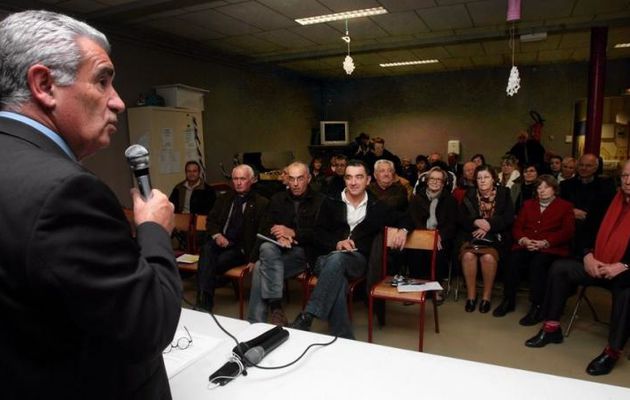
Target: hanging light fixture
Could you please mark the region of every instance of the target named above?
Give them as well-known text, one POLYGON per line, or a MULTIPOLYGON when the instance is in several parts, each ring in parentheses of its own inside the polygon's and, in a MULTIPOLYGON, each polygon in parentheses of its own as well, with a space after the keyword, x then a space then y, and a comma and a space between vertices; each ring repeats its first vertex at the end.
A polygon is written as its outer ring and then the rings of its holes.
POLYGON ((520 88, 520 77, 518 69, 515 65, 515 23, 520 19, 521 9, 521 0, 508 0, 507 21, 512 23, 510 30, 510 34, 509 45, 512 51, 512 66, 508 80, 506 91, 509 96, 512 96, 516 94, 520 88))
POLYGON ((347 54, 343 62, 343 68, 348 75, 351 75, 355 68, 355 66, 352 58, 350 55, 350 45, 351 39, 349 35, 348 24, 348 20, 346 19, 345 23, 346 27, 345 36, 342 36, 342 40, 347 43, 347 54))

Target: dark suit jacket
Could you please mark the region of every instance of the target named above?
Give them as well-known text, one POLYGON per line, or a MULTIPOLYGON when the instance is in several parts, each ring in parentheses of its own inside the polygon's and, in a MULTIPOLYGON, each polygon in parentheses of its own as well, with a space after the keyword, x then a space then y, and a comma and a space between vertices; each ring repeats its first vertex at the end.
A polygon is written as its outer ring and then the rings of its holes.
POLYGON ((574 247, 574 254, 580 256, 593 245, 600 225, 607 210, 612 200, 616 193, 616 188, 613 180, 602 177, 595 177, 593 181, 584 185, 577 175, 572 178, 565 180, 560 183, 560 196, 564 199, 572 203, 574 208, 580 209, 587 212, 587 216, 586 220, 576 220, 575 228, 574 247))
POLYGON ((0 118, 0 203, 0 313, 2 320, 0 328, 0 379, 3 399, 57 398, 74 399, 144 399, 171 398, 161 352, 172 341, 181 309, 181 285, 168 233, 154 222, 138 225, 136 241, 130 236, 130 228, 115 195, 94 175, 72 160, 47 137, 20 122, 0 118))
MULTIPOLYGON (((272 237, 271 228, 275 225, 283 225, 294 230, 297 233, 295 239, 300 247, 304 248, 307 258, 312 262, 314 255, 313 248, 315 225, 320 209, 322 203, 327 196, 309 189, 299 201, 299 205, 296 212, 294 205, 294 198, 289 190, 276 193, 271 199, 261 225, 260 232, 264 235, 272 237)), ((258 240, 257 247, 262 243, 262 240, 258 240)))
MULTIPOLYGON (((243 227, 241 231, 241 238, 236 245, 240 247, 244 255, 252 262, 256 261, 258 257, 258 250, 255 246, 257 234, 269 201, 265 198, 251 191, 243 214, 244 220, 243 227)), ((211 237, 218 233, 223 233, 223 230, 230 214, 230 210, 236 194, 235 190, 230 190, 218 198, 208 215, 206 226, 209 241, 211 237)))
MULTIPOLYGON (((207 215, 216 200, 216 195, 215 191, 211 186, 204 182, 201 185, 193 189, 190 200, 190 214, 198 214, 207 215)), ((174 187, 169 197, 169 199, 174 205, 176 213, 182 213, 185 202, 186 188, 184 184, 186 181, 182 181, 174 187)))
POLYGON ((336 249, 337 242, 344 240, 350 236, 357 248, 365 257, 369 258, 374 237, 383 230, 385 226, 404 228, 410 231, 414 228, 409 217, 404 213, 397 213, 384 203, 376 200, 373 195, 368 192, 368 201, 366 215, 363 221, 357 225, 351 233, 347 220, 347 205, 340 199, 327 198, 322 204, 315 228, 315 245, 319 254, 326 254, 336 249))

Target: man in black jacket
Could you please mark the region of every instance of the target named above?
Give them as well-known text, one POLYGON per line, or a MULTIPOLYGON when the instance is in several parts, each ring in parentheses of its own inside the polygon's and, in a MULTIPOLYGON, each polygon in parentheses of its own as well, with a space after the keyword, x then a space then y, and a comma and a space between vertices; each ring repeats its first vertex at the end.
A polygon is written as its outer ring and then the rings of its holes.
POLYGON ((373 239, 386 225, 400 228, 394 239, 395 248, 403 248, 408 230, 412 229, 412 224, 404 215, 396 213, 384 204, 373 199, 366 190, 370 180, 369 172, 362 161, 352 160, 346 168, 345 177, 346 187, 337 199, 327 198, 322 205, 316 225, 315 243, 321 255, 317 260, 314 270, 318 277, 318 282, 303 313, 299 314, 290 327, 309 331, 313 318, 325 319, 329 322, 331 335, 354 339, 353 329, 349 319, 346 305, 347 279, 357 278, 365 275, 373 239))
POLYGON ((206 225, 207 241, 201 249, 198 274, 199 289, 201 293, 201 306, 211 311, 213 307, 214 291, 217 285, 217 276, 236 266, 249 263, 251 267, 257 259, 258 253, 255 247, 257 233, 268 203, 267 199, 252 191, 252 186, 256 181, 256 177, 252 168, 245 163, 235 167, 231 173, 233 189, 218 198, 208 216, 206 225))
POLYGON ((287 167, 287 179, 289 188, 285 191, 275 194, 271 200, 260 230, 262 234, 276 241, 277 243, 259 240, 259 259, 254 267, 247 319, 251 322, 267 322, 267 308, 271 311, 271 323, 286 326, 287 320, 282 308, 283 283, 286 278, 296 275, 305 270, 307 262, 312 254, 315 223, 324 195, 311 190, 309 185, 311 177, 307 165, 300 162, 294 162, 287 167))
POLYGON ((596 155, 587 153, 580 157, 577 167, 577 175, 560 183, 560 196, 573 204, 576 223, 576 230, 574 238, 574 253, 577 257, 581 258, 585 249, 595 236, 600 223, 610 203, 616 192, 615 184, 611 179, 597 176, 599 161, 596 155))
POLYGON ((108 146, 116 131, 117 115, 126 108, 113 86, 114 68, 109 56, 109 45, 105 36, 86 24, 60 14, 44 11, 26 11, 8 16, 0 24, 0 171, 0 316, 0 379, 3 399, 171 399, 169 384, 161 352, 173 340, 181 309, 181 283, 170 241, 173 225, 173 208, 165 195, 156 189, 146 202, 133 190, 135 240, 115 194, 100 180, 80 164, 81 160, 108 146))
POLYGON ((185 165, 185 171, 186 179, 175 186, 172 191, 169 200, 173 203, 176 213, 185 213, 207 215, 209 211, 212 207, 216 199, 216 194, 213 188, 202 179, 200 164, 196 161, 188 161, 185 165))

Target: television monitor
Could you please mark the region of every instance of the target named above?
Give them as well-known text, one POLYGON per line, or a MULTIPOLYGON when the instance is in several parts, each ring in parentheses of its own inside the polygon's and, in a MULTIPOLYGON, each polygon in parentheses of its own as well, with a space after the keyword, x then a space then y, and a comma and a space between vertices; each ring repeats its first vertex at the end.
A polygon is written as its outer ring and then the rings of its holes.
POLYGON ((321 136, 320 141, 321 145, 347 145, 349 141, 348 121, 320 121, 320 132, 321 136))

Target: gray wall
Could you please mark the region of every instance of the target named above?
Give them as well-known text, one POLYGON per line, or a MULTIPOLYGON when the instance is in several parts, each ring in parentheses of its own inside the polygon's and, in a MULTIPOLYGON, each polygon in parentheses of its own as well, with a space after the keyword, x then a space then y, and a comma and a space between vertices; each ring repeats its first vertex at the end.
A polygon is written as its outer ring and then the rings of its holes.
MULTIPOLYGON (((571 144, 565 144, 565 135, 572 135, 574 106, 575 100, 587 96, 588 64, 552 65, 519 68, 521 79, 521 90, 513 97, 507 96, 505 90, 510 68, 383 78, 330 82, 323 85, 323 97, 321 105, 321 118, 349 120, 352 138, 362 132, 385 138, 387 148, 402 157, 414 158, 418 154, 426 154, 436 151, 446 154, 447 140, 458 139, 462 145, 462 159, 467 159, 477 152, 485 154, 488 162, 496 164, 502 155, 515 143, 518 132, 526 129, 533 122, 529 115, 530 110, 537 110, 545 120, 542 141, 547 150, 563 154, 571 154, 571 144)), ((624 88, 630 87, 630 60, 608 62, 606 96, 618 96, 624 88)))
MULTIPOLYGON (((113 40, 113 59, 117 69, 115 84, 126 104, 131 107, 140 93, 145 93, 153 86, 174 83, 181 83, 210 90, 205 100, 204 129, 209 182, 222 181, 217 163, 222 162, 229 168, 234 153, 249 151, 293 151, 297 159, 308 161, 308 146, 312 128, 317 128, 319 119, 349 120, 352 138, 363 130, 371 135, 384 137, 388 148, 401 156, 413 158, 419 153, 445 152, 448 139, 461 139, 464 159, 479 151, 486 154, 489 162, 496 163, 501 155, 514 143, 517 132, 531 125, 529 110, 538 110, 546 120, 543 141, 547 149, 563 154, 570 154, 571 146, 564 143, 564 137, 571 134, 575 99, 587 96, 587 64, 551 65, 533 68, 521 67, 521 91, 511 99, 505 93, 508 69, 458 72, 373 79, 349 79, 318 84, 286 74, 250 69, 188 58, 113 40)), ((124 204, 130 205, 129 191, 132 181, 122 153, 129 144, 125 113, 120 118, 119 131, 109 148, 85 161, 85 165, 109 184, 124 204)), ((630 87, 629 60, 609 62, 606 95, 618 95, 622 88, 630 87)))
MULTIPOLYGON (((308 159, 307 145, 310 139, 311 128, 317 121, 316 104, 319 100, 312 95, 319 90, 307 81, 284 74, 248 70, 184 57, 146 48, 124 42, 112 41, 112 58, 116 68, 115 86, 128 107, 133 106, 139 94, 157 85, 179 83, 210 90, 205 100, 204 125, 206 161, 209 182, 223 181, 218 165, 219 160, 229 168, 233 154, 246 151, 277 150, 292 150, 297 158, 308 159)), ((116 193, 123 204, 130 205, 129 188, 132 182, 123 154, 129 144, 126 117, 126 113, 120 116, 119 130, 109 147, 84 162, 86 166, 102 178, 116 193)))

